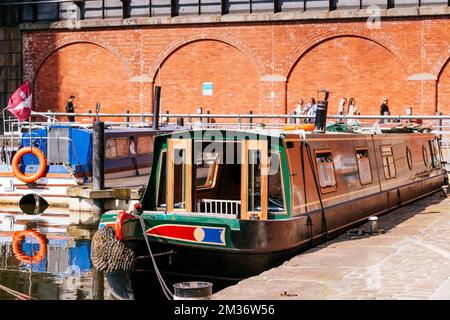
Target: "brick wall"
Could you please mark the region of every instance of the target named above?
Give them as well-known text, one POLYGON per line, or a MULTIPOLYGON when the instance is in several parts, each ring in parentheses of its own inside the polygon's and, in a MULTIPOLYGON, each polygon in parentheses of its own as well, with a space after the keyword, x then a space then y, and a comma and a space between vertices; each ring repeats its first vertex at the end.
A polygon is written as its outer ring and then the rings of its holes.
MULTIPOLYGON (((22 70, 21 51, 22 53, 21 33, 17 27, 10 27, 2 26, 0 29, 0 111, 6 106, 10 94, 14 92, 21 83, 22 79, 21 68, 22 70)), ((4 128, 1 126, 0 132, 4 128)), ((0 113, 0 120, 2 116, 0 113)))
POLYGON ((34 81, 36 109, 43 111, 48 109, 62 111, 67 97, 72 94, 77 96, 76 105, 81 105, 82 110, 94 109, 96 101, 102 102, 102 112, 151 112, 152 87, 154 83, 162 85, 162 109, 175 113, 194 113, 197 106, 214 113, 245 113, 251 110, 255 113, 283 113, 292 111, 298 98, 315 97, 318 89, 325 88, 331 91, 330 112, 335 114, 339 98, 343 96, 355 98, 363 114, 377 114, 382 96, 388 96, 392 114, 404 114, 405 108, 412 107, 414 114, 434 114, 437 110, 450 114, 450 68, 449 63, 450 21, 447 17, 435 18, 399 18, 382 21, 380 29, 369 29, 365 21, 336 21, 257 22, 190 25, 164 25, 112 28, 107 27, 76 30, 41 30, 25 32, 24 63, 25 77, 34 81), (202 85, 205 81, 213 83, 213 96, 203 96, 202 85))

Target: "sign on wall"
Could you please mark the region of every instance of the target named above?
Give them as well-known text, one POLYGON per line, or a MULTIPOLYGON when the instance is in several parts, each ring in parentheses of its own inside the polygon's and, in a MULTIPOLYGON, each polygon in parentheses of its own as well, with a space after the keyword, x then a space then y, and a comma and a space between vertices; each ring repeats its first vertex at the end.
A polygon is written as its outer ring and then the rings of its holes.
POLYGON ((202 88, 203 96, 212 96, 213 92, 213 83, 211 82, 203 82, 202 84, 202 88))

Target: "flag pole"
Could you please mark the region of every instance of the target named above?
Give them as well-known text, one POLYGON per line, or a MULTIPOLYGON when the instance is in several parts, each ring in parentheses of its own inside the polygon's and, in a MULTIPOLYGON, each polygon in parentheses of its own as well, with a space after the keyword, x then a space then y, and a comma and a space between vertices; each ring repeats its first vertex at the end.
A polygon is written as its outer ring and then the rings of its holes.
POLYGON ((30 113, 29 120, 29 133, 30 145, 30 149, 32 149, 32 141, 31 126, 31 115, 30 113))

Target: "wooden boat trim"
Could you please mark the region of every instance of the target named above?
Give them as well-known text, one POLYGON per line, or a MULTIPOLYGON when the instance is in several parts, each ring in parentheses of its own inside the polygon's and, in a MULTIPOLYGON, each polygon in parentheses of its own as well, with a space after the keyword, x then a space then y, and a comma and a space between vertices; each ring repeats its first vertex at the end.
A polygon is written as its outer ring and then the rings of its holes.
POLYGON ((168 139, 168 157, 167 180, 167 190, 166 197, 167 207, 168 211, 192 211, 192 139, 168 139), (174 183, 175 179, 174 174, 174 149, 177 148, 181 149, 185 151, 186 164, 182 164, 186 167, 182 170, 186 170, 185 175, 185 195, 184 193, 185 209, 174 209, 174 193, 171 191, 174 191, 174 183))

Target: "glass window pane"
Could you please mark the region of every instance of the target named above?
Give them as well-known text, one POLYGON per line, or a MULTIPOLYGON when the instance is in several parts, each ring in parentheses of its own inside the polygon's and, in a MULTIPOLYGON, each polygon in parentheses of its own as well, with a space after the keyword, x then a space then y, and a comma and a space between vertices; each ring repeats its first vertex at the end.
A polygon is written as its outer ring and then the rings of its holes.
POLYGON ((158 201, 157 199, 158 207, 166 208, 166 176, 167 156, 167 152, 163 151, 162 155, 161 155, 159 175, 157 181, 159 181, 158 196, 158 201))
POLYGON ((152 137, 150 136, 142 136, 138 138, 138 154, 150 154, 153 150, 153 144, 152 137))
POLYGON ((250 212, 261 211, 260 199, 261 195, 261 150, 249 150, 248 153, 248 211, 250 212))
POLYGON ((316 160, 318 171, 319 185, 320 183, 321 191, 325 193, 330 192, 336 190, 336 180, 333 161, 332 157, 331 152, 316 152, 316 160))
POLYGON ((269 197, 268 202, 269 202, 268 206, 269 212, 274 213, 279 212, 283 212, 285 209, 284 201, 283 184, 281 172, 281 166, 280 155, 277 153, 272 153, 269 160, 270 162, 270 167, 268 179, 268 193, 269 197))
POLYGON ((287 152, 289 168, 290 177, 291 181, 291 191, 293 206, 294 208, 298 207, 302 204, 303 198, 302 191, 302 178, 301 165, 301 161, 300 141, 286 141, 285 144, 285 148, 287 152))
POLYGON ((114 140, 115 139, 107 139, 106 144, 105 153, 105 157, 108 158, 113 158, 117 157, 117 153, 116 146, 114 140))
POLYGON ((363 185, 372 183, 373 179, 370 164, 368 149, 359 149, 357 150, 356 151, 356 155, 359 173, 360 179, 361 184, 363 185))
POLYGON ((205 145, 200 149, 196 151, 195 161, 196 175, 195 185, 196 189, 201 189, 210 188, 214 186, 217 172, 220 154, 219 152, 208 152, 204 150, 205 145))
POLYGON ((183 149, 174 149, 174 154, 176 158, 174 162, 174 209, 186 209, 186 151, 183 149))
POLYGON ((113 139, 115 140, 117 155, 117 157, 127 157, 129 152, 128 143, 128 138, 119 138, 117 139, 113 139))

